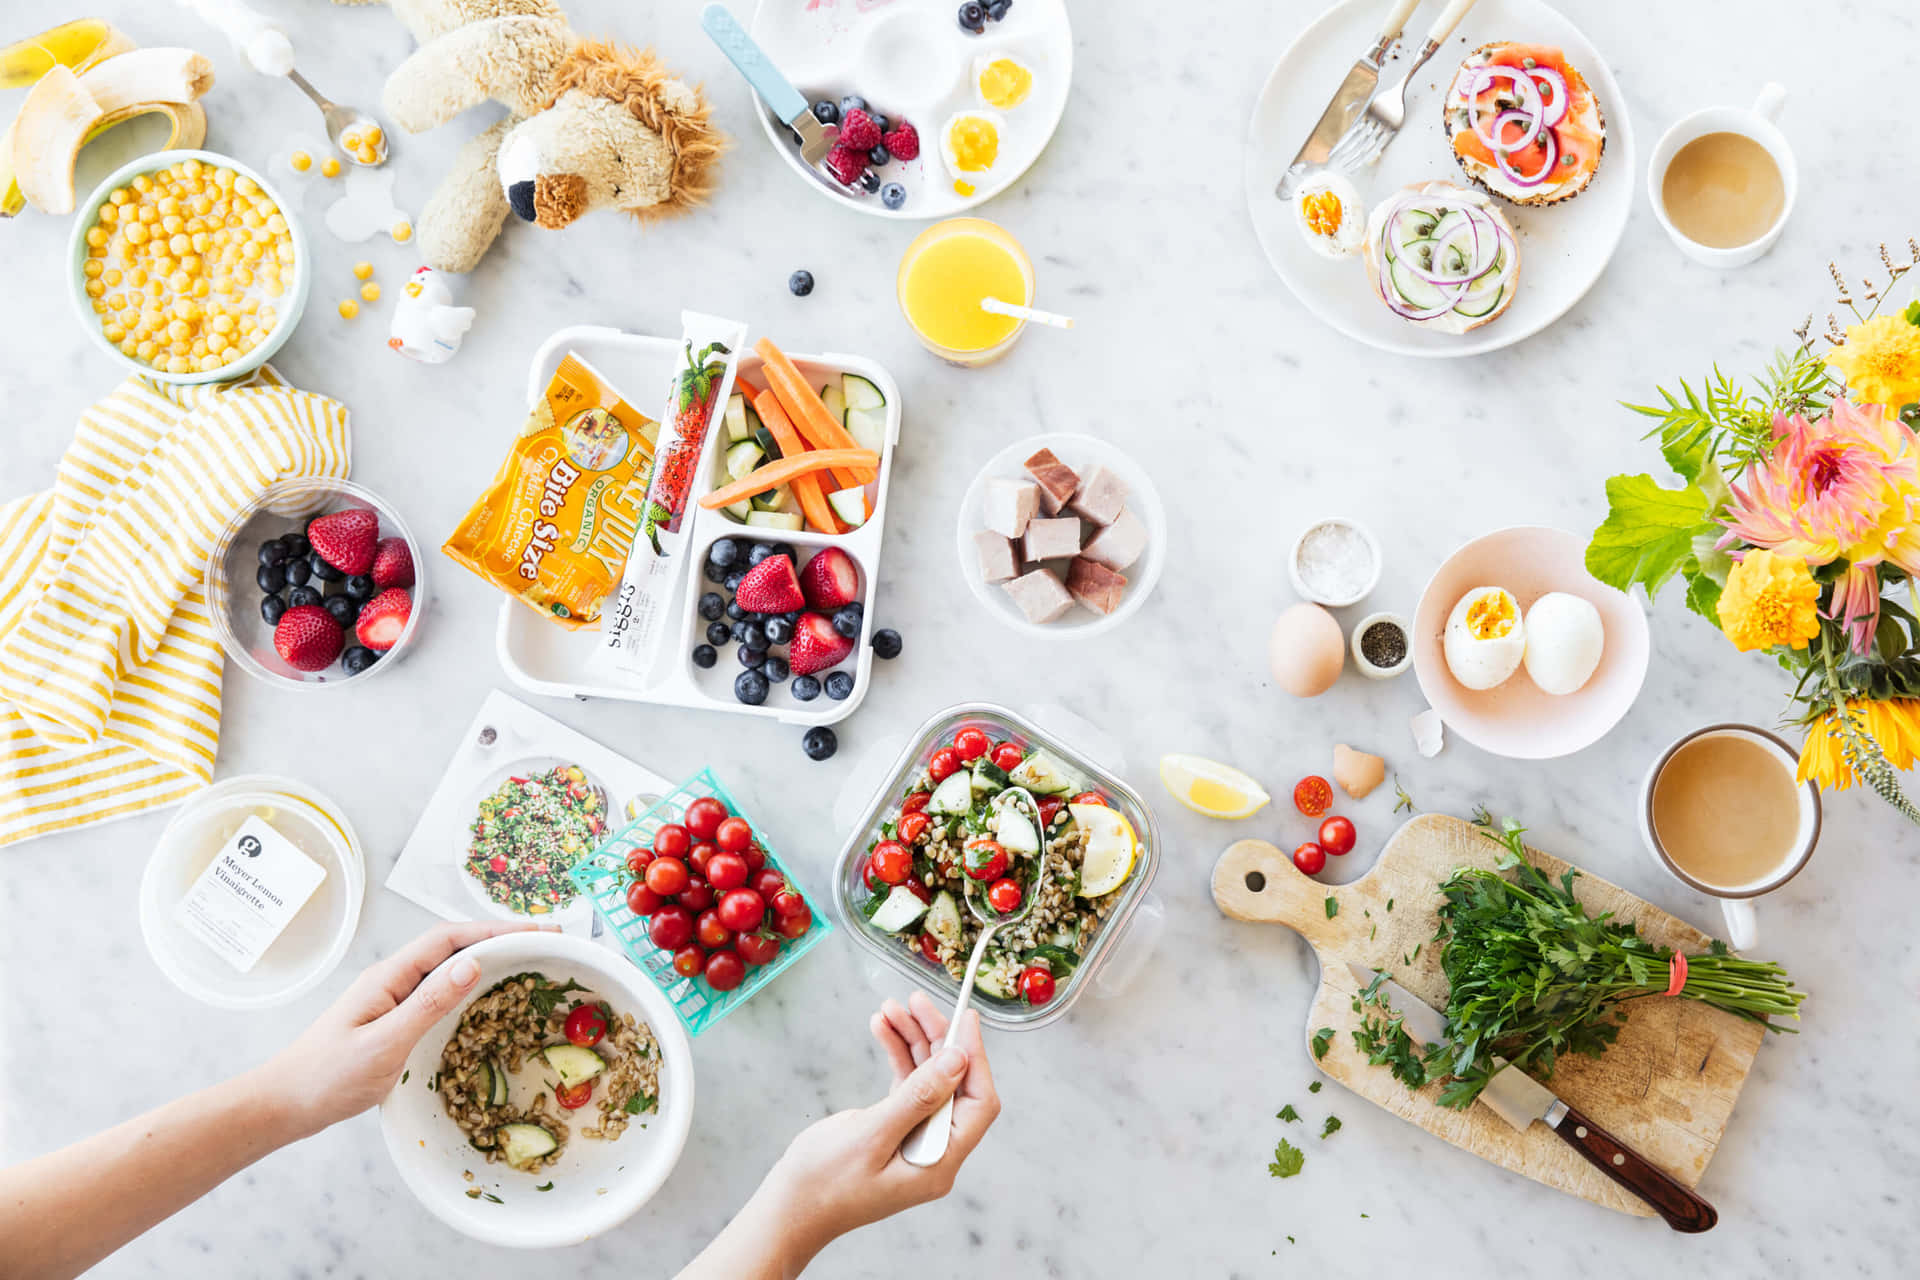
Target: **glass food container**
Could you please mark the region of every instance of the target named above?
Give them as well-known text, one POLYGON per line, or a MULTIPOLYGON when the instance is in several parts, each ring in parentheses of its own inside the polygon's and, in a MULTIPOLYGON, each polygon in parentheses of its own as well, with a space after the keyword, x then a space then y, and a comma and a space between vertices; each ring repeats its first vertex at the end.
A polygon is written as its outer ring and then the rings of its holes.
POLYGON ((1064 741, 1011 710, 989 703, 962 703, 937 712, 917 730, 862 810, 834 871, 833 904, 843 926, 862 948, 948 1005, 958 1000, 960 982, 888 933, 874 929, 858 906, 868 896, 861 872, 870 847, 883 837, 880 826, 894 818, 909 781, 935 750, 963 726, 981 727, 994 741, 1008 740, 1028 750, 1041 748, 1084 777, 1089 787, 1103 792, 1132 826, 1140 846, 1127 881, 1115 892, 1119 899, 1077 966, 1048 1003, 1037 1007, 989 996, 976 988, 973 1003, 985 1025, 1004 1030, 1027 1030, 1044 1026, 1064 1016, 1107 964, 1146 897, 1160 860, 1157 829, 1151 810, 1131 787, 1064 741))

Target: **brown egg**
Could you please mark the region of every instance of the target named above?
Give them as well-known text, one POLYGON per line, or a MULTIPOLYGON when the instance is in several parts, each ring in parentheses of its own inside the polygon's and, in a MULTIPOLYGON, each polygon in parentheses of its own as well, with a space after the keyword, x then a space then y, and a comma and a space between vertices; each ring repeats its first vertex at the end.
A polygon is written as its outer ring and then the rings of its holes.
POLYGON ((1344 638, 1339 624, 1327 610, 1315 604, 1299 602, 1282 612, 1273 627, 1270 640, 1270 667, 1274 680, 1280 687, 1297 697, 1313 697, 1325 692, 1336 681, 1343 667, 1345 654, 1344 638))

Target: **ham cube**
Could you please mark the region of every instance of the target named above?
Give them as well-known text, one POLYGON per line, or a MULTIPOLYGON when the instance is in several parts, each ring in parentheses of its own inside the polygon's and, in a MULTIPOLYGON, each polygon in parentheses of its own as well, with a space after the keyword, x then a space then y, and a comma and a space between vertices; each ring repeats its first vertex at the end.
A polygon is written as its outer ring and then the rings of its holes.
POLYGON ((1018 575, 1019 561, 1012 541, 992 530, 981 530, 974 535, 979 560, 981 580, 989 583, 1005 581, 1018 575))
POLYGON ((1143 522, 1129 510, 1124 507, 1115 521, 1097 532, 1081 553, 1087 558, 1113 571, 1124 571, 1139 559, 1147 544, 1147 531, 1143 522))
POLYGON ((1098 466, 1079 488, 1071 503, 1072 509, 1096 524, 1104 526, 1114 523, 1123 509, 1128 492, 1125 483, 1104 466, 1098 466))
POLYGON ((1054 573, 1045 569, 1037 569, 1002 585, 1029 623, 1042 624, 1056 620, 1073 607, 1074 598, 1054 573))
POLYGON ((1048 449, 1042 449, 1028 458, 1024 467, 1042 489, 1041 510, 1048 516, 1054 515, 1071 500, 1079 484, 1079 478, 1075 472, 1064 464, 1048 449))
POLYGON ((1122 575, 1081 555, 1070 563, 1066 586, 1071 596, 1089 609, 1103 615, 1110 614, 1120 605, 1126 589, 1127 579, 1122 575))
POLYGON ((994 477, 989 479, 982 500, 982 520, 988 529, 1009 539, 1021 538, 1039 505, 1039 487, 1034 483, 994 477))
POLYGON ((1028 524, 1023 544, 1025 560, 1033 562, 1077 556, 1081 550, 1081 523, 1076 517, 1053 518, 1035 518, 1028 524))

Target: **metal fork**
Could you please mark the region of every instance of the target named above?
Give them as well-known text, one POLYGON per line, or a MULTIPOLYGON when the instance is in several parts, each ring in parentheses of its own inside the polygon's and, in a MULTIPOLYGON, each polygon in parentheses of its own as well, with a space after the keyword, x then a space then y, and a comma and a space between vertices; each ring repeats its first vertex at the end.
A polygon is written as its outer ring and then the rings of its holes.
POLYGON ((1329 165, 1351 173, 1374 162, 1403 127, 1406 119, 1406 94, 1411 81, 1478 0, 1452 0, 1429 31, 1426 41, 1404 75, 1389 89, 1375 94, 1364 113, 1333 147, 1328 156, 1329 165))

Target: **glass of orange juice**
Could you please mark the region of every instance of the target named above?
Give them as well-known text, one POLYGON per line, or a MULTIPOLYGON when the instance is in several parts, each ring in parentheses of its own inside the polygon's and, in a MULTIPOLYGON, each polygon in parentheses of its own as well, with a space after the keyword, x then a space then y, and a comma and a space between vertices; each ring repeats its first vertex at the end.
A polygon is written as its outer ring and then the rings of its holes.
POLYGON ((989 296, 1022 306, 1032 306, 1034 287, 1033 264, 1017 240, 1000 226, 979 218, 956 218, 929 226, 910 244, 902 260, 897 279, 897 293, 902 312, 918 338, 930 351, 953 364, 969 367, 985 365, 1005 355, 1023 331, 1027 321, 983 310, 980 301, 989 296))

